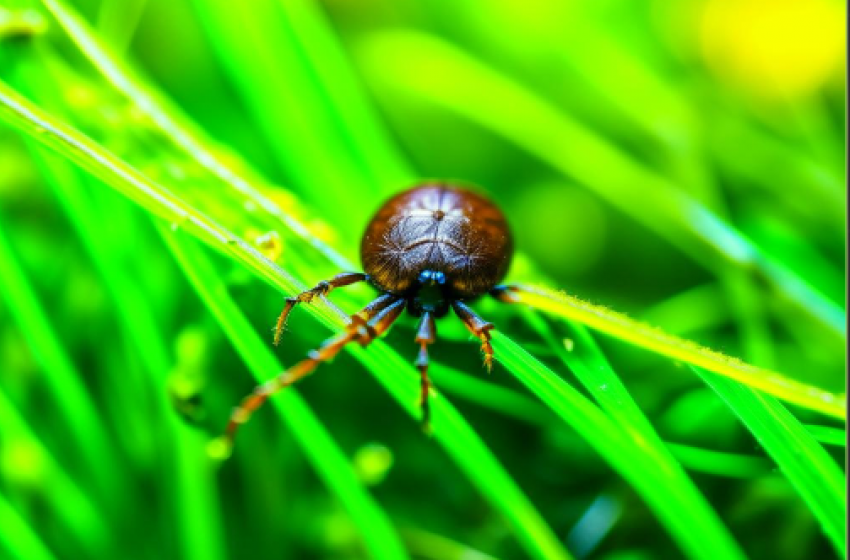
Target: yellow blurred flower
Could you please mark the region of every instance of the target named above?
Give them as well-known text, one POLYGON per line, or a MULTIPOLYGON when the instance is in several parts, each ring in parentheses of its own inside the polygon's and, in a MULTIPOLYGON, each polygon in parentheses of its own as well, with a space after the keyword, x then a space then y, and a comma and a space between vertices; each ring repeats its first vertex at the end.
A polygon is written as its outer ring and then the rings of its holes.
POLYGON ((836 0, 707 0, 700 22, 700 40, 702 52, 708 64, 723 78, 760 97, 783 99, 803 97, 815 92, 843 75, 846 34, 846 3, 836 0))

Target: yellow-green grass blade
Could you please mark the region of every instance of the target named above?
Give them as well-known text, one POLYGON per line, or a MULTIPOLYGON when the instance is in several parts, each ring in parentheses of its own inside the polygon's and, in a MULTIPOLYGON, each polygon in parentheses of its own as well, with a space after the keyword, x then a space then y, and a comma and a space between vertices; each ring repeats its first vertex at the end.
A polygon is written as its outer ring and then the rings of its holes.
POLYGON ((845 528, 847 515, 846 508, 846 486, 844 474, 835 462, 800 423, 783 405, 768 395, 761 394, 733 381, 709 372, 696 370, 706 383, 718 393, 755 437, 800 495, 841 557, 846 554, 845 528))
POLYGON ((76 163, 149 212, 170 222, 175 227, 190 230, 198 237, 220 251, 231 255, 267 280, 274 282, 282 281, 292 283, 290 275, 270 261, 250 245, 190 206, 163 186, 152 181, 131 166, 91 139, 45 113, 26 100, 0 80, 0 115, 10 124, 76 163))
POLYGON ((591 304, 569 295, 533 286, 522 286, 518 296, 518 300, 550 314, 576 321, 623 341, 668 357, 701 367, 802 407, 838 418, 846 418, 845 397, 805 384, 773 371, 751 365, 667 333, 601 306, 591 304))

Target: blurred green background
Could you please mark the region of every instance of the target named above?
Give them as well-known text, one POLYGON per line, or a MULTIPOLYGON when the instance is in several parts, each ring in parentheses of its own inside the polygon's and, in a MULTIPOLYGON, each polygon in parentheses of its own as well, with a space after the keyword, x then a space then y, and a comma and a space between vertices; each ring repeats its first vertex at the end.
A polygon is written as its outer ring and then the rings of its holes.
MULTIPOLYGON (((219 224, 274 261, 294 280, 309 286, 357 263, 362 228, 386 196, 427 177, 479 184, 507 213, 519 251, 508 279, 546 285, 639 318, 668 331, 828 391, 845 393, 845 4, 836 0, 517 0, 449 2, 309 0, 136 0, 68 1, 1 0, 0 5, 0 79, 60 123, 69 124, 182 202, 200 222, 219 224), (245 178, 257 196, 236 189, 218 164, 245 178)), ((163 220, 150 193, 126 200, 123 181, 74 166, 74 149, 41 147, 39 126, 25 133, 0 124, 0 558, 286 558, 586 558, 614 560, 684 558, 812 559, 842 557, 844 423, 814 412, 760 400, 651 353, 552 319, 482 299, 474 308, 543 364, 556 389, 549 400, 524 380, 537 366, 497 365, 487 377, 475 343, 452 316, 438 323, 441 341, 432 348, 437 407, 434 438, 417 427, 414 373, 413 319, 400 320, 383 345, 341 356, 267 408, 242 429, 232 458, 222 464, 207 457, 206 444, 222 430, 231 407, 260 379, 269 378, 330 335, 329 324, 298 308, 273 358, 270 333, 284 297, 188 221, 163 220), (608 374, 623 392, 606 402, 604 381, 608 374), (565 355, 563 338, 585 351, 565 355)), ((335 291, 332 300, 351 314, 374 297, 368 286, 335 291)))

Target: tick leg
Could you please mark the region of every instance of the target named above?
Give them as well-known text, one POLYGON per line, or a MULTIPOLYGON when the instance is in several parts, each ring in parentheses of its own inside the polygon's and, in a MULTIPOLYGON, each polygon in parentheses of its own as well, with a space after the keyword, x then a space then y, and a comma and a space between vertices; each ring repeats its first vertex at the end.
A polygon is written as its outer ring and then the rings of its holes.
POLYGON ((338 274, 329 280, 319 282, 316 286, 308 290, 302 292, 296 296, 286 298, 286 303, 277 321, 274 331, 274 345, 278 345, 280 341, 287 319, 291 311, 298 303, 311 302, 315 297, 326 295, 335 288, 342 287, 363 281, 367 279, 367 275, 362 273, 347 272, 338 274))
POLYGON ((519 298, 515 295, 522 290, 520 287, 512 285, 500 285, 495 287, 488 293, 502 303, 519 303, 519 298))
POLYGON ((453 301, 452 307, 469 331, 481 340, 481 350, 484 356, 484 364, 488 371, 492 371, 493 351, 490 341, 491 337, 489 331, 495 328, 493 324, 485 321, 474 312, 474 311, 461 301, 453 301))
POLYGON ((309 352, 307 357, 272 379, 256 387, 251 394, 245 397, 232 413, 224 433, 223 438, 228 450, 232 447, 235 436, 239 426, 247 422, 253 413, 262 406, 269 397, 313 372, 320 363, 330 360, 350 342, 367 343, 387 330, 403 311, 406 301, 395 296, 385 294, 372 302, 360 312, 351 316, 351 321, 344 331, 328 339, 317 349, 309 352))
POLYGON ((428 375, 428 370, 429 360, 427 346, 435 342, 436 338, 436 325, 432 314, 428 312, 424 312, 421 318, 416 335, 415 342, 421 346, 415 364, 420 373, 421 379, 420 401, 419 403, 422 414, 421 423, 423 431, 430 432, 430 413, 429 400, 430 383, 428 375))

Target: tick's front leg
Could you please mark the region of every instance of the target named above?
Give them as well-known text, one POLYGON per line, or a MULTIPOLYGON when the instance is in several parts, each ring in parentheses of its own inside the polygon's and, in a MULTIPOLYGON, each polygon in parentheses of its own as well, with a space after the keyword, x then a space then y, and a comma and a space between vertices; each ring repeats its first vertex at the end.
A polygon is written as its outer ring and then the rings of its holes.
POLYGON ((367 280, 368 276, 363 273, 346 272, 338 274, 329 280, 319 282, 316 286, 308 290, 302 292, 296 296, 286 298, 286 303, 279 317, 275 327, 274 342, 275 346, 279 344, 288 316, 294 307, 300 303, 310 303, 315 297, 327 295, 331 290, 367 280))

